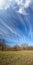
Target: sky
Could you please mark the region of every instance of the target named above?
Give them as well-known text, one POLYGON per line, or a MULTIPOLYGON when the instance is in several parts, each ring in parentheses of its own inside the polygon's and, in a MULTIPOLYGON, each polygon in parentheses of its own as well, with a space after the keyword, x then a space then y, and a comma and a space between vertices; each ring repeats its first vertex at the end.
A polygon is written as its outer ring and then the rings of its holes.
POLYGON ((33 45, 33 0, 0 0, 0 39, 5 39, 6 44, 11 45, 9 46, 20 45, 23 43, 27 43, 29 45, 33 45))

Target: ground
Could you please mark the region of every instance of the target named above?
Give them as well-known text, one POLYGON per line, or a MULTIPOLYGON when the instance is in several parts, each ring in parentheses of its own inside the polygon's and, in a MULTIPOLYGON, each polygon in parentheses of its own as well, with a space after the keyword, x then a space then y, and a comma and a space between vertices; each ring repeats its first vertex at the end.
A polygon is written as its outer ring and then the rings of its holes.
POLYGON ((1 52, 0 50, 0 65, 33 65, 33 51, 8 51, 6 52, 7 51, 2 52, 4 51, 1 52))

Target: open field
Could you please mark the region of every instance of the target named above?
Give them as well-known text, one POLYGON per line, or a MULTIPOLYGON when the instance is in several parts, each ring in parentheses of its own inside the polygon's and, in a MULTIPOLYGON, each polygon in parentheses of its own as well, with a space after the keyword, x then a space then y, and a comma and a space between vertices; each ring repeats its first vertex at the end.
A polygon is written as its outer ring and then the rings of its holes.
POLYGON ((33 51, 10 51, 4 52, 6 51, 2 52, 0 50, 0 65, 33 65, 33 51))

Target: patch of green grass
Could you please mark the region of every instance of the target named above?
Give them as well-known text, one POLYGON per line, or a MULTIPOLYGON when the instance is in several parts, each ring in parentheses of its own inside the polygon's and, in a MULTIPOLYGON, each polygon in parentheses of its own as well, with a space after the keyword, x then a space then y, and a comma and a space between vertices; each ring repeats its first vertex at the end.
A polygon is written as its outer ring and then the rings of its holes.
POLYGON ((0 65, 33 65, 33 51, 9 51, 11 52, 7 51, 9 52, 0 52, 0 65))

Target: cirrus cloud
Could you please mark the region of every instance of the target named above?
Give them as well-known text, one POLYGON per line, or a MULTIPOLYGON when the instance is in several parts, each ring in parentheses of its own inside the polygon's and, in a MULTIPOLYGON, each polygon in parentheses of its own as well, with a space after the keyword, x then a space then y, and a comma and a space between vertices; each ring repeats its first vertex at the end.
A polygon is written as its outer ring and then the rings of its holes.
POLYGON ((28 8, 32 2, 32 0, 0 0, 0 8, 1 10, 9 8, 11 5, 11 8, 16 10, 17 13, 18 11, 18 13, 26 15, 27 11, 26 13, 26 8, 28 8), (17 9, 18 9, 18 10, 17 11, 17 9))
POLYGON ((0 9, 6 9, 10 6, 11 2, 11 0, 0 0, 0 9))

